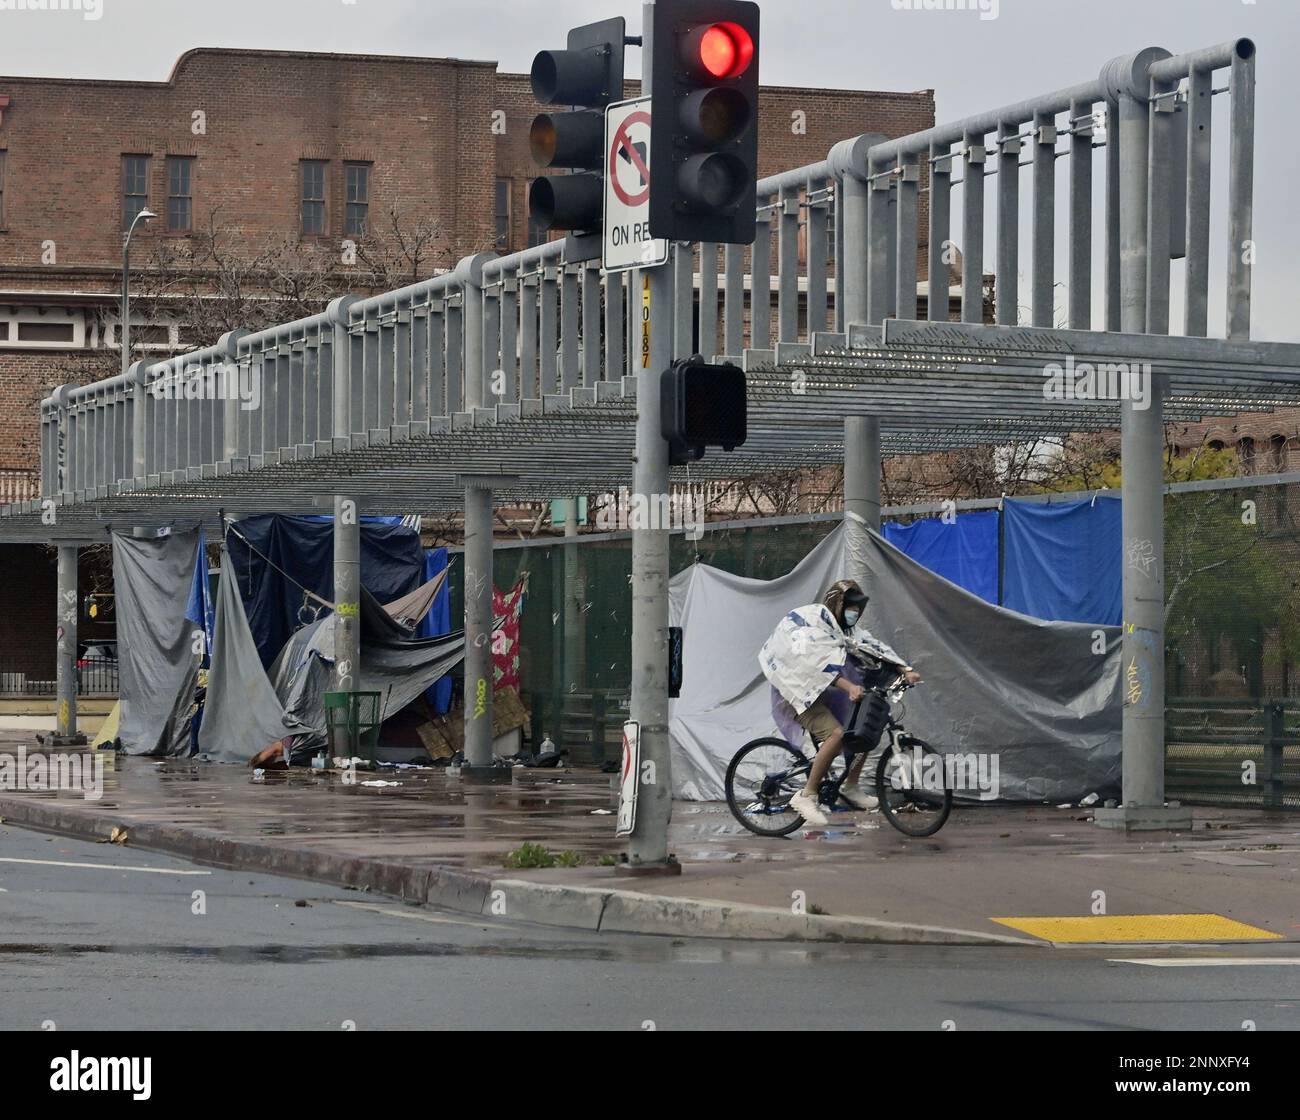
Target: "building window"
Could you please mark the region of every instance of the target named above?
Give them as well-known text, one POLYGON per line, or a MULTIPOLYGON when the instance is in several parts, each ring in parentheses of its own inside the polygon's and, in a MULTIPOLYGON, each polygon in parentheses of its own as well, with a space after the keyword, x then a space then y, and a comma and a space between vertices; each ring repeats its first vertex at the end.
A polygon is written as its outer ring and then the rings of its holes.
POLYGON ((194 157, 174 157, 167 158, 168 186, 167 211, 167 229, 173 232, 189 232, 192 228, 192 184, 194 157))
POLYGON ((5 229, 5 188, 6 162, 7 152, 0 148, 0 229, 5 229))
POLYGON ((345 223, 347 236, 362 237, 366 234, 369 204, 369 184, 371 165, 363 163, 346 163, 345 168, 346 202, 345 223))
POLYGON ((327 161, 301 160, 301 232, 306 235, 321 235, 325 234, 326 208, 325 182, 327 161))
POLYGON ((1270 441, 1271 457, 1271 468, 1274 473, 1285 473, 1288 465, 1287 438, 1283 435, 1278 434, 1273 436, 1270 441))
POLYGON ((533 247, 545 244, 549 241, 549 232, 546 226, 535 219, 530 212, 528 224, 528 247, 533 247))
POLYGON ((148 204, 148 179, 149 157, 140 155, 127 155, 122 157, 123 201, 123 229, 129 229, 137 216, 148 204))
POLYGON ((495 186, 495 218, 496 248, 503 252, 509 250, 511 235, 511 195, 512 181, 507 178, 497 178, 495 186))

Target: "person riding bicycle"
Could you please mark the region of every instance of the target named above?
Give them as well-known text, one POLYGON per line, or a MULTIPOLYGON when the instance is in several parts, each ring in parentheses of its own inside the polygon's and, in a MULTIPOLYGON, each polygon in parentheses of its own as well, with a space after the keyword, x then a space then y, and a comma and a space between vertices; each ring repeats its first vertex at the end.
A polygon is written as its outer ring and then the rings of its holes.
MULTIPOLYGON (((805 788, 793 796, 789 805, 811 825, 827 825, 828 819, 818 806, 819 786, 842 747, 845 729, 826 701, 833 688, 845 693, 855 703, 866 695, 863 687, 846 676, 848 654, 862 652, 874 659, 896 665, 911 685, 920 682, 920 676, 896 652, 858 625, 868 597, 854 580, 842 580, 833 585, 821 603, 800 607, 785 615, 758 653, 761 670, 783 702, 789 705, 798 724, 810 734, 817 749, 805 788)), ((855 757, 839 793, 857 809, 873 809, 877 801, 857 786, 867 754, 861 753, 855 757)))

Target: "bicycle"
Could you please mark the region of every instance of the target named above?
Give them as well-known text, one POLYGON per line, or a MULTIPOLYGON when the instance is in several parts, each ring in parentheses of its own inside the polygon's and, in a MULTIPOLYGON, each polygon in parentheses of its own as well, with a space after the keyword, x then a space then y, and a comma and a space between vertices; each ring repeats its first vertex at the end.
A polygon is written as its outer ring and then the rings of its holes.
MULTIPOLYGON (((892 705, 911 687, 900 668, 880 662, 875 683, 864 684, 865 695, 855 703, 845 731, 843 752, 819 788, 819 803, 834 812, 853 755, 869 753, 884 742, 875 766, 876 794, 881 812, 895 829, 911 837, 933 836, 949 818, 953 799, 941 753, 908 732, 892 715, 892 705)), ((790 834, 805 824, 803 816, 789 806, 790 798, 805 786, 813 760, 781 737, 763 737, 743 745, 730 762, 725 779, 727 801, 734 816, 747 829, 761 836, 778 837, 790 834)))

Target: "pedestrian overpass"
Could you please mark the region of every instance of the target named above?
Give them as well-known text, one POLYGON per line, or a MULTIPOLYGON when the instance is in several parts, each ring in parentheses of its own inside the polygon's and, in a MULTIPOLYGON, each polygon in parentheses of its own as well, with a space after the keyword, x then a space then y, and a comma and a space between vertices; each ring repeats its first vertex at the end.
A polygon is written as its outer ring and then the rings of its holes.
MULTIPOLYGON (((403 513, 465 510, 467 685, 491 678, 492 505, 628 487, 642 496, 665 495, 672 481, 736 478, 767 471, 844 464, 846 532, 879 526, 881 457, 1121 429, 1125 546, 1155 560, 1124 565, 1124 661, 1148 687, 1125 700, 1123 806, 1097 815, 1115 827, 1173 827, 1188 815, 1164 805, 1162 424, 1300 404, 1300 346, 1250 340, 1255 44, 1244 38, 1182 55, 1151 47, 1109 61, 1092 80, 900 138, 864 135, 838 142, 821 161, 761 181, 754 247, 676 244, 667 266, 626 276, 564 261, 562 241, 501 257, 479 253, 437 278, 362 300, 342 295, 320 314, 255 333, 231 331, 214 346, 95 384, 63 386, 41 405, 41 499, 0 509, 0 541, 59 544, 60 595, 75 590, 77 546, 102 540, 106 530, 201 522, 220 532, 220 517, 269 512, 403 513), (749 377, 749 440, 741 449, 670 470, 659 428, 659 372, 697 347, 740 363, 749 377), (1150 367, 1149 399, 1057 399, 1043 389, 1049 366, 1150 367), (953 242, 961 249, 960 322, 950 322, 946 287, 917 318, 921 195, 928 194, 928 276, 947 277, 953 242), (1210 195, 1216 95, 1227 96, 1228 197, 1210 195), (1211 273, 1223 270, 1225 338, 1208 338, 1211 273), (1184 260, 1183 322, 1170 334, 1171 264, 1184 260), (990 178, 996 199, 993 253, 984 246, 990 178), (986 268, 995 274, 995 324, 987 324, 986 268), (1068 308, 1058 324, 1056 276, 1068 278, 1068 308), (1228 244, 1210 247, 1213 215, 1228 225, 1228 244), (1025 255, 1018 243, 1022 215, 1032 231, 1025 255), (952 221, 953 191, 961 191, 960 229, 952 221), (1094 277, 1105 298, 1093 308, 1094 277)), ((634 533, 632 719, 640 724, 643 755, 667 774, 667 525, 634 533)), ((630 864, 650 869, 665 863, 669 784, 642 789, 630 864)), ((60 736, 75 736, 75 617, 60 608, 60 736)), ((336 602, 355 601, 359 536, 336 516, 336 602)), ((491 767, 491 709, 466 729, 468 772, 491 767)))

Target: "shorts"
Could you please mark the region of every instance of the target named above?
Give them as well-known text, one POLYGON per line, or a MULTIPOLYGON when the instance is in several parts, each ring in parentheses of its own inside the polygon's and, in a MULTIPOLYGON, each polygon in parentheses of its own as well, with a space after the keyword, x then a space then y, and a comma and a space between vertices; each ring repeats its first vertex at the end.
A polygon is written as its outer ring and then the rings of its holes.
POLYGON ((811 734, 814 742, 818 747, 832 735, 842 731, 843 727, 837 718, 821 700, 817 700, 807 709, 796 717, 798 723, 811 734))

